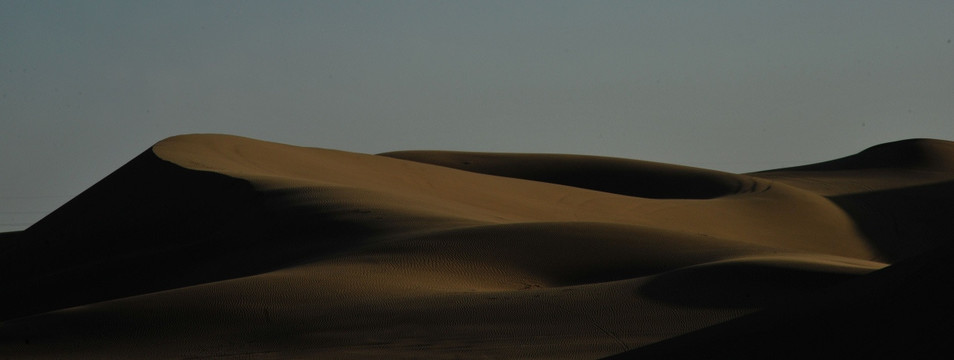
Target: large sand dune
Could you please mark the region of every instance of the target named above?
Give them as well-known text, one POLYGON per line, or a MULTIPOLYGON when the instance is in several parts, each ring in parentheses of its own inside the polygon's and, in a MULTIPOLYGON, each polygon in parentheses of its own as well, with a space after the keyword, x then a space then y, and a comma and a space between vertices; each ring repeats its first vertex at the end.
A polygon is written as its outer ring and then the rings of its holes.
MULTIPOLYGON (((371 155, 285 145, 226 135, 184 135, 163 140, 24 232, 0 234, 0 358, 455 358, 596 358, 614 355, 637 358, 675 354, 706 358, 722 344, 738 334, 761 336, 753 355, 796 344, 772 342, 772 332, 805 339, 806 346, 839 346, 810 339, 812 317, 849 338, 842 345, 860 346, 877 325, 874 301, 885 296, 928 296, 951 278, 925 277, 923 264, 939 263, 950 250, 954 204, 954 143, 936 140, 911 140, 880 145, 848 157, 819 164, 748 174, 736 174, 635 160, 569 155, 410 151, 371 155), (787 333, 778 330, 793 319, 803 321, 787 333), (899 283, 916 290, 898 291, 899 283)), ((934 301, 917 310, 917 298, 879 303, 878 312, 949 315, 934 301)), ((871 346, 891 347, 883 340, 871 346)))

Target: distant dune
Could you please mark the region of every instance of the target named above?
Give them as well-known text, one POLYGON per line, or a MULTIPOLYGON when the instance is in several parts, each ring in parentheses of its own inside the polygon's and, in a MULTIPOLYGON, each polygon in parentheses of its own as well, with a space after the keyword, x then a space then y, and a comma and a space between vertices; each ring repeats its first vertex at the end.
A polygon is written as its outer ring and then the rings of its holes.
POLYGON ((951 353, 946 342, 954 329, 949 304, 954 206, 954 142, 920 139, 882 144, 848 157, 818 164, 747 174, 737 174, 636 160, 574 155, 407 151, 372 155, 286 145, 227 135, 185 135, 164 139, 25 231, 0 234, 0 358, 604 358, 806 358, 822 354, 913 355, 911 348, 951 353), (907 331, 932 324, 942 333, 919 334, 907 331))

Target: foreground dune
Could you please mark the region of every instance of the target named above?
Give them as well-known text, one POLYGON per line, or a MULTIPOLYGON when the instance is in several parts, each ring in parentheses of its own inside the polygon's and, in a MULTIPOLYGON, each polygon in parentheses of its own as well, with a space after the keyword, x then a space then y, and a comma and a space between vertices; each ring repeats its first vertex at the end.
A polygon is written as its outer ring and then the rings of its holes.
POLYGON ((284 145, 225 135, 184 135, 163 140, 26 231, 0 235, 0 288, 7 294, 0 308, 0 358, 174 358, 199 357, 306 358, 447 358, 596 358, 613 355, 633 358, 713 343, 712 329, 768 326, 806 304, 825 304, 829 298, 848 304, 863 302, 917 272, 902 271, 947 245, 954 208, 954 143, 936 140, 910 140, 877 146, 853 156, 814 165, 742 175, 635 160, 567 155, 412 151, 370 155, 284 145))

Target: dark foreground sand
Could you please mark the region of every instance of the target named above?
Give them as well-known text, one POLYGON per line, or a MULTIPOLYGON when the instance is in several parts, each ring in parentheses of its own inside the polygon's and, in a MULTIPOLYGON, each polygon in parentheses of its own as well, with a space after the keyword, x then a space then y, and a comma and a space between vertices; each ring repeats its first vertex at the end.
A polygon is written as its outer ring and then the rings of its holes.
POLYGON ((743 175, 641 161, 588 156, 414 151, 369 155, 284 145, 225 135, 186 135, 163 140, 29 229, 0 235, 0 358, 595 358, 762 358, 896 354, 911 356, 946 350, 951 331, 952 245, 954 205, 954 143, 937 140, 910 140, 876 146, 853 156, 818 164, 743 175))

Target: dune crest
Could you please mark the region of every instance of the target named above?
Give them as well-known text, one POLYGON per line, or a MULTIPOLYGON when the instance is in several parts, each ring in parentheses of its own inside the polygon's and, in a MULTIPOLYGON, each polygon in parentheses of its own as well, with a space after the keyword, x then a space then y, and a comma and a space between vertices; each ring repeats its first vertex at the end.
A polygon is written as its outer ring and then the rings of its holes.
POLYGON ((748 192, 765 191, 768 185, 751 177, 695 168, 644 161, 581 155, 484 153, 441 151, 403 151, 380 154, 384 156, 454 168, 479 173, 559 184, 631 196, 659 199, 708 199, 748 192))
POLYGON ((954 152, 954 142, 931 139, 909 139, 873 146, 853 155, 825 162, 769 171, 831 171, 888 168, 901 169, 920 169, 930 171, 954 170, 954 161, 951 157, 954 152))
POLYGON ((954 211, 954 143, 936 140, 913 140, 877 146, 853 156, 820 164, 748 174, 736 174, 642 161, 577 155, 404 151, 373 155, 286 145, 227 135, 182 135, 161 141, 27 230, 0 235, 0 288, 20 296, 4 298, 0 311, 0 353, 19 357, 144 358, 231 356, 274 357, 497 357, 592 358, 621 353, 769 308, 790 306, 790 300, 857 283, 943 245, 952 232, 947 220, 954 211))

